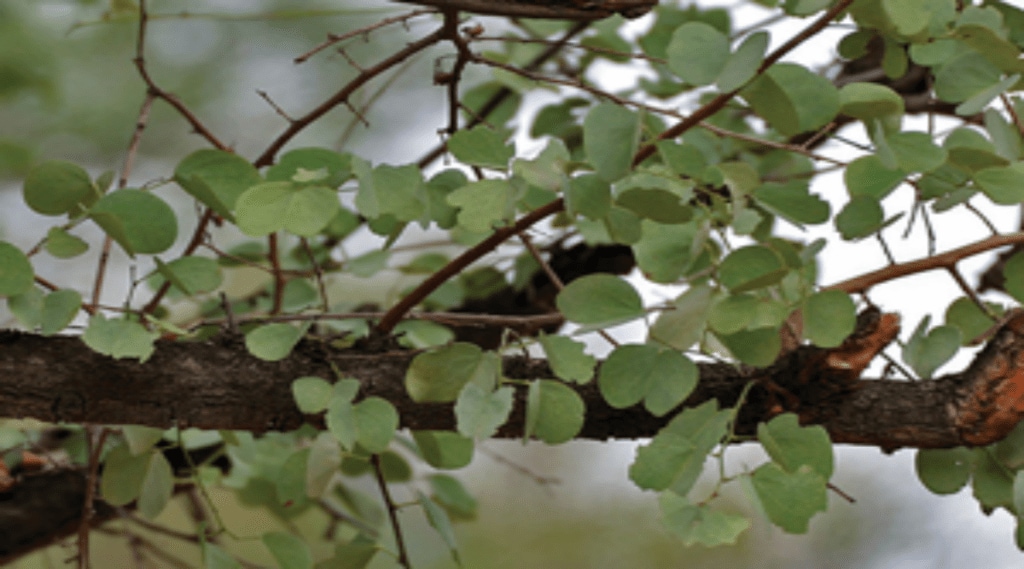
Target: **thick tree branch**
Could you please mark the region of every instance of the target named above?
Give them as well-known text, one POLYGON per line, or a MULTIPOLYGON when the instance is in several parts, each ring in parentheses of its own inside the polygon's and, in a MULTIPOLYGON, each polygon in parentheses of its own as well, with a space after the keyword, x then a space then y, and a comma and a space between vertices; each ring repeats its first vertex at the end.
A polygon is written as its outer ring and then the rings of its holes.
MULTIPOLYGON (((206 342, 161 342, 149 361, 117 360, 97 354, 73 337, 44 337, 16 332, 0 332, 0 417, 31 417, 50 422, 171 426, 260 431, 297 429, 306 419, 293 404, 290 385, 294 378, 311 375, 334 379, 333 367, 341 376, 358 378, 362 384, 361 396, 379 396, 391 402, 399 412, 403 428, 453 430, 455 421, 450 404, 414 404, 404 389, 404 375, 415 353, 401 350, 381 352, 333 349, 315 341, 303 341, 286 360, 266 363, 249 355, 239 337, 222 337, 206 342)), ((757 381, 741 414, 736 433, 753 434, 757 424, 784 410, 798 412, 804 422, 823 424, 835 442, 873 445, 888 450, 904 447, 937 448, 986 445, 1003 438, 1024 414, 1024 316, 1017 316, 1004 325, 966 371, 932 380, 914 382, 860 379, 860 370, 894 334, 892 326, 859 344, 849 342, 832 351, 803 346, 765 370, 741 370, 726 364, 701 364, 699 387, 683 405, 692 406, 713 398, 723 406, 733 406, 746 382, 757 381)), ((594 381, 575 387, 587 405, 587 418, 578 438, 595 439, 652 437, 669 417, 654 417, 640 406, 620 410, 607 406, 594 381)), ((505 376, 526 379, 554 377, 545 361, 511 357, 505 359, 505 376)), ((518 438, 523 431, 525 391, 520 391, 515 412, 497 436, 518 438)))

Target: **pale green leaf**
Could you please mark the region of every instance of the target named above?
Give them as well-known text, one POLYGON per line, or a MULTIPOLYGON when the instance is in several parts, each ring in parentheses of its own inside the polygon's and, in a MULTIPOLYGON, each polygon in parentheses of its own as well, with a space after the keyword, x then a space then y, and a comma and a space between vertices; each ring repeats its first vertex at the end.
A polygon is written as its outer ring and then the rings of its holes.
POLYGON ((635 112, 613 103, 603 103, 594 107, 587 115, 584 122, 584 146, 587 158, 591 165, 595 167, 597 175, 606 182, 613 182, 625 176, 630 170, 633 158, 638 146, 641 122, 639 117, 635 112))
POLYGON ((330 401, 333 387, 327 381, 318 377, 306 376, 294 380, 291 385, 293 397, 300 411, 307 414, 318 413, 326 409, 330 401))
POLYGON ((768 422, 758 424, 757 438, 774 462, 790 473, 796 473, 802 466, 808 466, 826 480, 831 477, 833 470, 833 450, 827 431, 819 425, 801 426, 796 414, 785 413, 775 417, 768 422))
POLYGON ((703 22, 691 21, 684 24, 675 30, 667 47, 668 66, 675 74, 689 84, 701 86, 711 84, 722 72, 730 56, 729 41, 726 36, 713 27, 703 22))
POLYGON ((126 358, 137 358, 143 363, 151 356, 154 350, 154 342, 160 335, 156 332, 151 332, 137 322, 121 319, 107 319, 101 314, 96 314, 89 319, 89 323, 82 337, 83 342, 93 350, 97 352, 117 359, 126 358))
POLYGON ((577 392, 560 382, 551 380, 536 380, 531 383, 527 398, 526 421, 524 432, 524 438, 534 437, 548 444, 560 444, 571 440, 578 434, 584 423, 585 406, 582 399, 577 392))
POLYGON ((260 326, 252 330, 245 335, 245 342, 247 350, 254 356, 265 361, 278 361, 287 357, 302 338, 306 327, 298 327, 285 323, 272 323, 260 326))
POLYGON ((505 170, 508 166, 508 162, 515 155, 515 148, 513 144, 506 144, 504 135, 490 128, 481 125, 468 130, 461 130, 453 134, 447 142, 447 148, 455 158, 466 164, 501 170, 505 170))
POLYGON ((513 405, 514 388, 507 386, 492 391, 488 390, 475 383, 468 383, 462 390, 456 402, 454 409, 459 433, 466 437, 478 440, 488 438, 494 435, 499 427, 506 422, 513 405))
POLYGON ((154 519, 162 512, 173 494, 174 486, 174 476, 170 464, 161 452, 151 452, 145 475, 142 481, 137 504, 140 513, 147 518, 154 519))
POLYGON ((809 466, 802 466, 792 473, 784 471, 778 464, 772 462, 761 466, 753 473, 752 484, 769 519, 788 533, 806 533, 810 519, 818 512, 823 511, 827 508, 826 479, 809 466))
POLYGON ((48 231, 45 245, 46 251, 55 257, 62 259, 72 258, 81 254, 88 250, 88 244, 80 238, 71 234, 59 227, 53 227, 48 231))
POLYGON ((269 532, 262 535, 262 541, 277 562, 281 569, 313 569, 313 558, 308 546, 303 539, 288 533, 280 532, 269 532))
POLYGON ((474 443, 472 439, 450 431, 413 431, 412 435, 423 459, 434 468, 449 469, 456 469, 464 467, 470 463, 474 454, 474 443))
POLYGON ((644 312, 640 296, 630 284, 617 276, 602 273, 584 276, 569 283, 556 297, 556 306, 568 320, 593 327, 604 327, 616 325, 643 316, 644 312))
POLYGON ((951 494, 959 492, 969 481, 971 472, 971 452, 963 446, 951 449, 919 449, 915 456, 915 467, 918 478, 932 492, 938 494, 951 494))
POLYGON ((815 345, 827 348, 838 347, 853 332, 856 324, 856 308, 853 301, 847 293, 840 291, 832 290, 816 292, 806 299, 803 308, 804 336, 815 345))
POLYGON ((556 376, 564 380, 579 383, 589 382, 593 377, 596 360, 593 356, 584 353, 585 345, 565 336, 541 334, 537 339, 543 348, 550 367, 556 376))
POLYGON ((177 236, 177 219, 173 210, 162 200, 150 192, 129 188, 115 191, 103 197, 89 208, 88 216, 95 222, 130 255, 159 253, 172 246, 177 236))

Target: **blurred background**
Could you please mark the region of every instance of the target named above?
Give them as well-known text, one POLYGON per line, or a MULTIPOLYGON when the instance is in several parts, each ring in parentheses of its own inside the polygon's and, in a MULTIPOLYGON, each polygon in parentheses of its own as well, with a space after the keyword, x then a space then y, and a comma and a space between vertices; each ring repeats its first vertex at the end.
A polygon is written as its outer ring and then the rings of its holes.
MULTIPOLYGON (((477 520, 456 526, 464 567, 497 568, 733 567, 740 568, 939 568, 1020 566, 1021 555, 1014 545, 1014 521, 1002 511, 986 518, 966 489, 956 496, 935 497, 915 479, 912 450, 886 456, 876 449, 839 447, 834 484, 857 501, 852 504, 831 493, 829 510, 813 519, 807 536, 788 536, 752 512, 756 524, 733 547, 687 548, 661 528, 655 495, 639 491, 626 477, 638 442, 577 442, 554 448, 537 443, 490 441, 459 476, 479 501, 477 520)), ((0 0, 0 238, 24 247, 37 243, 51 223, 22 206, 21 179, 33 163, 53 157, 74 161, 94 174, 120 169, 146 89, 132 65, 136 28, 132 3, 124 0, 64 1, 0 0)), ((152 2, 153 18, 146 51, 150 72, 162 87, 177 94, 217 134, 243 156, 253 159, 287 123, 256 91, 263 90, 284 112, 298 115, 320 102, 356 73, 345 57, 329 50, 298 66, 293 60, 333 34, 355 29, 409 8, 385 1, 175 1, 152 2)), ((370 128, 360 126, 346 109, 338 109, 300 136, 291 146, 321 145, 343 149, 379 162, 408 163, 433 147, 446 120, 444 89, 431 85, 435 59, 449 49, 443 45, 410 62, 395 79, 378 80, 361 94, 363 103, 375 98, 366 115, 370 128)), ((172 110, 158 101, 143 137, 130 184, 138 186, 169 177, 178 158, 206 145, 172 110)), ((927 276, 881 288, 873 297, 880 305, 904 312, 906 335, 921 316, 940 309, 920 297, 921 287, 950 299, 956 286, 941 276, 927 276)), ((427 16, 349 44, 348 55, 365 66, 434 28, 436 20, 427 16)), ((884 264, 879 247, 838 243, 823 253, 822 282, 828 284, 884 264)), ((453 567, 446 548, 415 507, 403 513, 415 567, 453 567)), ((92 253, 70 260, 34 259, 39 275, 89 291, 96 260, 92 253)), ((235 534, 255 536, 280 524, 272 516, 234 502, 228 493, 215 493, 216 502, 235 534)), ((97 567, 134 567, 124 541, 97 535, 95 557, 97 567)), ((117 256, 102 300, 119 305, 129 287, 128 259, 117 256)), ((954 232, 939 232, 939 249, 985 233, 981 224, 939 216, 954 232)), ((33 555, 13 565, 20 568, 61 567, 74 553, 73 544, 33 555)), ((727 452, 730 473, 754 468, 765 459, 757 447, 738 446, 727 452)), ((844 30, 839 29, 791 57, 811 57, 824 66, 835 56, 826 50, 844 30)), ((193 204, 170 183, 156 190, 194 224, 193 204)), ((771 13, 736 2, 701 3, 737 8, 737 28, 771 13)), ((240 541, 228 547, 255 562, 273 564, 260 543, 240 541)), ((897 258, 923 257, 924 244, 914 236, 893 243, 897 258)), ((174 501, 160 521, 186 530, 190 525, 183 505, 174 501)), ((741 510, 749 501, 731 484, 721 506, 741 510)), ((840 204, 840 179, 825 179, 817 191, 840 204)), ((298 528, 315 532, 324 520, 311 513, 293 521, 298 528)), ((800 22, 773 27, 773 44, 781 43, 800 22)), ((963 266, 972 276, 991 260, 979 256, 963 266)), ((508 24, 493 18, 476 18, 493 34, 508 24)), ((993 217, 1007 231, 1017 223, 1012 211, 993 217)), ((148 537, 172 551, 180 547, 176 541, 156 533, 148 537)), ((643 328, 616 330, 620 339, 642 338, 643 328)), ((487 71, 470 69, 466 85, 490 78, 487 71)), ((526 107, 536 109, 550 94, 528 96, 526 107)), ((541 145, 520 135, 520 153, 541 145)), ((629 25, 634 34, 647 25, 644 17, 629 25)), ((391 561, 379 556, 370 567, 391 567, 391 561)), ((358 285, 357 292, 382 288, 368 281, 358 285)), ((793 235, 809 241, 819 234, 794 231, 793 235)), ((10 316, 0 309, 0 326, 10 326, 10 316)), ((415 498, 398 487, 398 501, 415 498)), ((198 567, 194 553, 183 551, 182 556, 198 567)), ((99 231, 80 233, 98 243, 99 231)), ((943 370, 958 370, 966 355, 943 370)), ((626 75, 608 74, 612 86, 626 75)))

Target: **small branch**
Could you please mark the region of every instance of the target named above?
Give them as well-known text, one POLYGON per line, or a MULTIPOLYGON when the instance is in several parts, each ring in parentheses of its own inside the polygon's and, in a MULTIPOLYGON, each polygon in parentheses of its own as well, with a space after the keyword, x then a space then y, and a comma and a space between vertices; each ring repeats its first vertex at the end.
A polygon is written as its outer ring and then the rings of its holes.
POLYGON ((100 458, 106 439, 110 432, 108 428, 101 428, 96 436, 96 427, 86 426, 85 430, 88 456, 88 474, 86 478, 81 518, 78 528, 78 553, 77 560, 79 569, 90 569, 90 556, 89 539, 94 513, 95 490, 98 484, 98 474, 100 458))
POLYGON ((374 472, 375 478, 386 506, 398 550, 398 556, 397 560, 398 564, 407 569, 411 568, 401 527, 397 515, 397 507, 390 494, 387 484, 384 477, 379 455, 373 454, 370 459, 374 472))
POLYGON ((368 40, 369 33, 375 30, 397 23, 405 23, 409 20, 421 15, 437 13, 437 9, 418 9, 397 16, 386 18, 376 23, 353 30, 339 35, 333 34, 329 34, 327 40, 293 60, 295 64, 302 64, 314 55, 333 45, 351 38, 359 36, 363 36, 368 40))
POLYGON ((909 262, 896 264, 828 286, 823 290, 840 290, 851 294, 864 292, 878 284, 894 280, 919 273, 937 269, 945 269, 953 266, 962 259, 993 250, 1004 246, 1024 243, 1024 231, 1009 234, 994 236, 949 251, 944 253, 909 262))
MULTIPOLYGON (((405 319, 423 320, 455 327, 497 327, 508 328, 519 331, 526 331, 563 323, 564 319, 560 313, 551 313, 527 316, 446 312, 411 312, 406 315, 405 319)), ((316 322, 355 319, 376 320, 384 317, 387 312, 356 312, 328 313, 260 315, 250 315, 235 316, 233 320, 234 324, 247 323, 297 322, 316 322)), ((190 326, 188 330, 195 330, 205 326, 231 324, 232 320, 228 318, 203 319, 190 326)))

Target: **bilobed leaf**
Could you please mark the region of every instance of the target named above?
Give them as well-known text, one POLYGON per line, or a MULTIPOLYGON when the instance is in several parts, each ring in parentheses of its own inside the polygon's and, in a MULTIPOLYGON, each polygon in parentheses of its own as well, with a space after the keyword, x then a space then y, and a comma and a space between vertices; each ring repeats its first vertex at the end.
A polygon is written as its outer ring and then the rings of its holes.
POLYGON ((692 264, 699 251, 699 244, 703 242, 706 230, 696 223, 678 224, 664 224, 649 220, 643 220, 641 224, 642 234, 641 239, 632 245, 637 265, 647 278, 655 282, 664 283, 672 283, 678 281, 692 264))
POLYGON ((0 241, 0 296, 14 296, 22 294, 30 290, 34 280, 34 271, 28 258, 20 249, 5 241, 0 241))
POLYGON ((927 332, 930 317, 926 316, 922 320, 905 346, 902 353, 904 361, 922 378, 930 378, 935 370, 951 359, 959 349, 961 344, 961 335, 960 330, 951 326, 938 326, 927 332))
POLYGON ((55 257, 63 259, 75 257, 83 253, 88 250, 88 245, 85 241, 78 237, 70 234, 60 227, 52 227, 47 234, 45 247, 48 252, 55 257))
POLYGON ((973 178, 975 183, 990 200, 1001 205, 1012 205, 1024 201, 1024 162, 1015 162, 1009 166, 984 168, 974 173, 973 178))
POLYGON ((245 335, 245 342, 247 350, 256 357, 266 361, 278 361, 287 357, 296 344, 300 341, 305 331, 305 327, 298 327, 285 323, 272 323, 260 326, 252 330, 245 335))
POLYGON ((638 146, 641 122, 638 114, 614 103, 603 103, 596 106, 589 112, 584 121, 584 148, 589 162, 595 169, 598 176, 606 182, 614 182, 626 175, 631 168, 632 160, 638 146))
POLYGON ((359 188, 356 196, 355 203, 360 213, 370 218, 377 218, 389 215, 400 221, 409 222, 419 220, 425 216, 430 217, 436 213, 444 219, 450 213, 440 199, 440 194, 447 194, 449 190, 446 183, 440 183, 431 190, 427 190, 423 180, 423 175, 419 168, 412 164, 397 166, 383 163, 372 169, 367 162, 357 158, 352 158, 353 171, 359 179, 359 188))
POLYGON ((963 447, 958 447, 951 449, 921 449, 917 451, 915 458, 915 468, 919 479, 931 492, 938 494, 952 494, 958 492, 968 483, 971 473, 971 451, 963 447))
POLYGON ((355 405, 353 409, 357 443, 371 453, 380 453, 386 450, 399 425, 399 416, 393 405, 385 399, 376 396, 366 398, 355 405))
POLYGON ((585 353, 585 345, 566 336, 542 334, 537 338, 544 350, 548 362, 555 375, 564 380, 579 383, 587 383, 592 379, 597 361, 594 357, 585 353))
POLYGON ((578 393, 561 382, 550 380, 536 380, 531 383, 528 392, 524 438, 534 437, 548 444, 554 445, 572 440, 579 433, 584 421, 585 405, 578 393))
POLYGON ((515 155, 515 145, 505 143, 505 137, 499 132, 485 126, 480 125, 468 130, 461 130, 453 134, 447 142, 447 147, 454 157, 464 163, 477 166, 501 170, 507 169, 509 160, 515 155))
POLYGON ((757 437, 774 462, 790 473, 795 473, 803 466, 808 466, 826 480, 831 477, 833 470, 833 450, 827 431, 819 425, 801 426, 796 415, 792 413, 786 413, 777 416, 768 422, 758 424, 757 437))
POLYGON ((705 328, 709 313, 709 306, 715 291, 707 284, 701 284, 690 288, 674 301, 672 309, 663 311, 651 327, 649 333, 649 340, 661 344, 679 351, 687 350, 700 340, 705 328))
POLYGON ((838 92, 829 80, 799 65, 788 63, 777 63, 744 88, 741 95, 751 106, 755 112, 783 135, 790 136, 819 128, 834 118, 839 111, 840 99, 838 92))
POLYGON ((701 473, 707 455, 722 439, 728 432, 728 425, 731 415, 728 410, 718 410, 716 400, 710 400, 697 407, 685 409, 664 427, 649 443, 638 448, 636 458, 629 471, 630 478, 639 488, 659 491, 669 489, 681 496, 685 496, 701 473))
POLYGON ((558 295, 556 299, 557 307, 568 320, 593 327, 604 327, 616 325, 643 316, 644 312, 640 296, 628 282, 614 275, 602 273, 584 276, 569 283, 558 295))
POLYGON ((192 153, 180 162, 175 170, 174 179, 188 193, 226 219, 233 220, 232 213, 238 198, 245 190, 261 181, 259 173, 248 161, 233 153, 211 149, 203 149, 192 153))
POLYGON ((154 451, 150 453, 145 475, 142 481, 137 504, 140 513, 147 518, 154 519, 161 513, 172 495, 174 487, 174 476, 170 464, 161 452, 154 451))
POLYGON ((313 558, 308 546, 302 539, 289 533, 279 532, 268 532, 263 535, 262 539, 263 543, 271 553, 281 569, 313 569, 313 558))
POLYGON ((123 445, 114 448, 107 454, 100 483, 100 489, 104 500, 114 506, 126 505, 135 500, 139 495, 153 451, 138 455, 132 455, 127 445, 123 445))
POLYGON ((433 529, 439 534, 447 546, 452 557, 456 564, 461 566, 460 557, 458 551, 458 546, 451 522, 445 510, 431 500, 424 494, 417 492, 418 499, 425 512, 428 522, 433 529))
POLYGON ((268 181, 288 181, 305 184, 312 184, 325 186, 329 188, 336 188, 352 176, 350 155, 336 152, 326 148, 311 147, 291 150, 283 154, 274 165, 267 170, 266 177, 268 181))
POLYGON ((735 52, 731 54, 717 77, 716 83, 722 91, 727 92, 740 88, 753 78, 764 57, 770 37, 767 32, 759 31, 747 36, 735 52))
POLYGON ((688 499, 673 492, 664 492, 659 495, 659 504, 665 525, 671 532, 682 540, 685 546, 700 544, 706 547, 712 547, 735 543, 740 534, 750 526, 750 519, 738 514, 719 511, 712 509, 707 505, 693 505, 688 499))
POLYGON ((717 271, 718 278, 722 285, 736 293, 769 286, 781 280, 788 270, 779 255, 771 249, 762 245, 751 245, 736 249, 723 259, 717 271))
POLYGON ((239 228, 248 235, 255 236, 265 235, 284 229, 296 235, 307 237, 315 235, 325 229, 341 207, 335 191, 324 186, 299 186, 291 182, 265 182, 250 187, 237 200, 236 214, 239 228))
POLYGON ((843 174, 845 184, 850 197, 869 196, 879 200, 884 198, 904 180, 906 173, 898 168, 893 169, 886 167, 876 155, 867 155, 856 159, 848 165, 843 174))
POLYGON ((192 256, 184 256, 165 264, 157 260, 159 273, 186 294, 191 295, 213 291, 222 283, 222 275, 220 266, 216 260, 204 257, 192 256))
POLYGON ((856 324, 856 308, 848 293, 833 290, 816 292, 805 300, 803 309, 804 335, 815 345, 826 348, 837 347, 853 332, 856 324))
POLYGON ((752 329, 738 331, 731 334, 716 334, 716 336, 735 358, 746 364, 757 367, 766 367, 775 361, 781 348, 781 342, 777 327, 761 327, 752 329))
POLYGON ((643 400, 647 409, 653 414, 660 416, 666 413, 684 400, 696 386, 698 375, 696 365, 680 352, 664 349, 649 345, 628 344, 616 348, 607 358, 600 368, 598 382, 601 394, 611 407, 618 408, 630 407, 643 400))
POLYGON ((416 402, 448 402, 455 401, 466 384, 471 381, 477 381, 492 386, 496 384, 500 370, 500 361, 494 353, 485 353, 475 345, 462 342, 458 342, 415 356, 406 373, 405 384, 410 397, 416 402))
POLYGON ((298 378, 292 382, 291 387, 293 397, 299 410, 307 414, 317 413, 326 409, 329 403, 332 392, 332 385, 325 380, 318 377, 307 376, 298 378))
POLYGON ((87 206, 100 195, 86 171, 76 164, 66 161, 52 160, 38 164, 29 171, 23 186, 23 195, 25 203, 34 211, 44 215, 57 216, 78 210, 80 205, 87 206))
POLYGON ((839 91, 840 101, 840 113, 862 120, 869 120, 894 115, 902 115, 904 111, 904 101, 902 97, 889 87, 875 83, 855 82, 843 86, 839 91))
MULTIPOLYGON (((995 324, 995 320, 983 311, 969 297, 960 297, 950 304, 945 313, 945 323, 960 330, 963 344, 968 345, 975 339, 983 334, 995 324)), ((1020 255, 1015 255, 1004 266, 1004 275, 1007 279, 1006 287, 1008 292, 1016 298, 1016 294, 1024 293, 1024 289, 1018 283, 1024 283, 1024 265, 1024 256, 1015 262, 1012 273, 1009 269, 1013 258, 1020 255), (1010 291, 1011 283, 1016 292, 1010 291)))
POLYGON ((94 351, 117 359, 126 358, 136 358, 144 363, 154 351, 154 343, 159 334, 148 330, 137 322, 123 319, 107 319, 101 314, 96 314, 89 319, 89 324, 82 336, 82 340, 94 351))
POLYGON ((817 195, 810 193, 808 185, 800 182, 794 182, 783 184, 770 182, 761 186, 754 192, 753 196, 762 206, 796 224, 819 224, 828 220, 830 211, 829 204, 817 195))
POLYGON ((491 231, 494 227, 506 225, 512 221, 515 211, 515 202, 518 192, 509 180, 499 179, 489 179, 470 183, 455 190, 448 194, 447 201, 451 206, 459 208, 457 218, 460 226, 475 233, 483 233, 491 231))
POLYGON ((912 36, 925 30, 929 23, 931 12, 929 8, 930 0, 881 0, 881 4, 890 22, 895 26, 898 33, 905 36, 912 36))
POLYGON ((136 189, 126 188, 108 194, 93 204, 88 213, 89 217, 95 222, 130 255, 160 253, 172 246, 177 236, 177 219, 173 210, 162 200, 151 193, 136 189))
POLYGON ((468 383, 462 390, 456 402, 454 409, 459 433, 466 437, 478 440, 492 437, 499 427, 506 422, 512 409, 514 392, 513 387, 505 386, 492 391, 486 389, 475 383, 468 383))
POLYGON ((471 462, 474 452, 474 443, 472 439, 449 431, 413 431, 412 435, 423 459, 434 468, 449 469, 456 469, 464 467, 471 462))
POLYGON ((794 472, 787 472, 774 462, 762 465, 754 473, 752 479, 753 486, 769 519, 788 533, 806 533, 810 519, 815 514, 827 508, 826 479, 807 465, 801 466, 794 472))
POLYGON ((711 84, 719 76, 730 57, 729 41, 726 36, 713 27, 703 22, 693 21, 683 24, 674 31, 667 48, 668 66, 675 74, 689 84, 700 86, 711 84))

